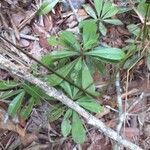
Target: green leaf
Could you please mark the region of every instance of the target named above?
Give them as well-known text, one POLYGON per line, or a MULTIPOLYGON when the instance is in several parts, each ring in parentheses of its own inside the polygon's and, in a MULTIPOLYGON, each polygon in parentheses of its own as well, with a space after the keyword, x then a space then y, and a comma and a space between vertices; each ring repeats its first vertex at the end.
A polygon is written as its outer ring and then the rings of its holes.
POLYGON ((42 4, 37 12, 38 15, 44 15, 50 12, 55 6, 59 1, 60 0, 50 0, 46 1, 42 4))
POLYGON ((122 7, 124 8, 118 8, 118 10, 119 10, 117 14, 120 14, 125 13, 132 10, 132 8, 122 7))
POLYGON ((42 90, 39 88, 35 86, 26 84, 27 83, 23 83, 23 86, 22 86, 25 91, 36 100, 39 101, 39 100, 44 98, 43 95, 44 95, 42 90))
POLYGON ((98 17, 100 17, 101 12, 103 7, 103 0, 94 0, 95 7, 97 12, 98 17))
POLYGON ((118 48, 110 48, 112 47, 108 48, 102 47, 98 47, 96 48, 92 51, 86 53, 86 55, 88 55, 92 56, 106 59, 111 60, 115 60, 119 61, 123 59, 125 56, 124 52, 120 49, 118 48))
POLYGON ((62 44, 63 42, 64 46, 67 46, 65 47, 69 49, 68 50, 74 51, 74 50, 76 51, 80 51, 80 45, 75 36, 72 32, 67 31, 63 31, 59 34, 60 38, 59 37, 60 40, 62 44))
POLYGON ((13 80, 3 81, 5 80, 0 80, 0 90, 7 90, 12 89, 20 85, 19 83, 13 80))
POLYGON ((0 95, 0 99, 6 100, 7 99, 13 97, 13 96, 18 94, 24 90, 22 89, 21 89, 14 91, 15 90, 10 91, 6 91, 4 92, 0 95))
POLYGON ((76 143, 81 144, 85 142, 86 137, 86 133, 81 120, 78 114, 74 111, 73 110, 72 125, 72 135, 73 139, 76 143))
POLYGON ((134 43, 135 39, 128 39, 124 41, 127 43, 134 43))
POLYGON ((102 107, 91 98, 86 96, 83 97, 78 100, 77 101, 78 104, 88 110, 92 112, 97 113, 101 111, 102 107))
POLYGON ((79 54, 76 52, 64 50, 59 50, 61 51, 54 51, 50 53, 49 53, 42 57, 42 63, 43 63, 48 66, 52 64, 52 62, 56 61, 56 60, 64 58, 74 56, 79 54))
POLYGON ((22 109, 20 114, 21 116, 21 118, 26 119, 30 116, 30 114, 32 111, 34 104, 35 99, 32 97, 29 99, 29 104, 28 105, 23 107, 23 109, 22 109))
POLYGON ((67 57, 68 58, 72 56, 79 55, 79 53, 71 51, 63 50, 59 50, 61 51, 55 51, 47 54, 43 56, 41 60, 43 64, 45 64, 47 66, 51 66, 52 68, 53 63, 58 60, 61 61, 59 60, 67 57))
POLYGON ((103 19, 105 19, 113 16, 117 14, 119 10, 118 11, 117 7, 111 6, 112 7, 108 9, 110 10, 103 16, 103 19))
POLYGON ((85 62, 83 62, 82 69, 82 85, 83 89, 87 89, 85 90, 91 93, 95 93, 95 87, 93 83, 93 79, 89 70, 85 62))
POLYGON ((79 59, 76 60, 78 60, 75 65, 74 68, 75 69, 71 72, 70 76, 72 80, 76 83, 78 83, 79 77, 80 72, 82 68, 82 61, 80 57, 79 59))
POLYGON ((22 92, 16 96, 11 102, 9 105, 8 110, 8 114, 13 117, 15 116, 17 112, 21 107, 22 102, 25 94, 25 92, 22 92))
POLYGON ((129 31, 130 32, 136 36, 139 36, 140 30, 141 29, 137 26, 139 25, 131 24, 127 26, 127 28, 129 31))
POLYGON ((51 55, 53 59, 61 59, 67 57, 78 55, 78 53, 77 52, 62 50, 58 51, 55 51, 50 53, 50 55, 51 55))
POLYGON ((149 72, 150 70, 150 52, 148 52, 147 59, 147 65, 149 72))
POLYGON ((101 35, 105 36, 107 32, 107 28, 104 26, 102 22, 100 22, 99 25, 99 31, 103 34, 101 35))
POLYGON ((123 25, 123 23, 118 19, 107 19, 103 20, 103 21, 110 24, 119 25, 123 25))
POLYGON ((73 98, 72 91, 70 84, 67 82, 63 81, 60 85, 67 94, 72 98, 73 98))
POLYGON ((85 42, 84 49, 87 50, 91 48, 96 44, 97 40, 98 39, 93 39, 89 40, 86 44, 85 42))
POLYGON ((73 112, 72 109, 68 109, 65 114, 64 117, 64 119, 69 119, 72 115, 73 112))
POLYGON ((61 124, 61 131, 63 136, 66 137, 68 136, 71 131, 71 125, 69 120, 67 119, 63 119, 63 120, 61 124))
POLYGON ((51 55, 52 54, 47 54, 43 56, 42 57, 41 61, 44 65, 48 66, 52 65, 54 60, 51 55))
POLYGON ((107 1, 108 2, 104 2, 103 9, 101 14, 101 18, 103 18, 105 14, 109 11, 110 11, 110 9, 112 5, 112 3, 107 1))
POLYGON ((93 57, 85 57, 86 59, 85 58, 86 65, 87 65, 89 70, 92 76, 95 72, 95 68, 93 60, 93 57))
POLYGON ((83 21, 81 24, 81 29, 83 29, 83 35, 82 33, 83 37, 83 46, 84 50, 87 50, 91 48, 97 44, 98 39, 97 28, 96 21, 94 20, 85 20, 87 21, 83 21))
POLYGON ((96 58, 93 59, 94 65, 102 75, 106 75, 106 68, 103 62, 96 58))
MULTIPOLYGON (((56 72, 63 77, 65 77, 70 73, 68 72, 72 72, 71 71, 74 66, 76 62, 76 60, 72 62, 57 70, 56 72)), ((49 80, 47 80, 51 86, 55 86, 60 84, 63 80, 63 79, 54 74, 47 76, 47 79, 49 80)))
POLYGON ((52 100, 52 98, 46 94, 45 93, 40 87, 33 85, 29 85, 25 83, 26 84, 22 84, 25 85, 23 87, 26 92, 31 96, 35 98, 36 101, 43 99, 50 100, 52 100))
MULTIPOLYGON (((147 4, 143 1, 140 1, 139 5, 137 7, 138 12, 143 16, 144 19, 146 14, 147 8, 149 4, 147 4)), ((149 8, 147 15, 149 18, 150 16, 150 10, 149 8)))
POLYGON ((88 4, 83 5, 84 8, 89 15, 95 19, 97 19, 96 13, 95 12, 92 7, 88 4))
POLYGON ((124 64, 123 69, 128 69, 134 64, 138 61, 139 57, 138 55, 133 55, 131 58, 127 59, 125 63, 124 64))
POLYGON ((64 111, 65 111, 64 106, 60 106, 56 107, 46 112, 48 113, 46 114, 49 122, 53 122, 58 119, 63 115, 64 111))
MULTIPOLYGON (((70 76, 71 76, 71 78, 74 82, 74 83, 80 87, 82 86, 81 82, 82 78, 81 75, 82 65, 82 61, 80 57, 79 59, 75 65, 74 70, 72 72, 70 76)), ((73 87, 73 91, 72 93, 73 99, 79 91, 79 89, 75 87, 73 87)))
POLYGON ((61 45, 61 43, 57 37, 55 36, 51 36, 47 38, 48 44, 52 46, 56 46, 61 45))

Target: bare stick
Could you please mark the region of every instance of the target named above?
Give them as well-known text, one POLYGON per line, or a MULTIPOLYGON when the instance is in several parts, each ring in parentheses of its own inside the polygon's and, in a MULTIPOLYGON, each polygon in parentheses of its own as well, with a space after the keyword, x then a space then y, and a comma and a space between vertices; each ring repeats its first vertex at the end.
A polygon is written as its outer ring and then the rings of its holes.
POLYGON ((71 0, 66 0, 66 2, 68 2, 70 6, 70 7, 73 12, 75 16, 77 21, 80 22, 78 15, 76 12, 76 11, 73 5, 72 4, 71 0))
POLYGON ((39 38, 38 38, 34 36, 23 34, 21 33, 19 34, 21 38, 34 41, 39 41, 39 38))
POLYGON ((122 138, 119 134, 112 129, 106 126, 103 122, 99 120, 88 112, 86 111, 76 103, 69 98, 64 94, 62 92, 58 91, 54 88, 50 86, 45 82, 35 77, 31 74, 25 71, 20 67, 16 66, 16 65, 5 58, 1 55, 0 56, 0 68, 4 69, 8 71, 15 76, 16 76, 22 79, 26 80, 31 83, 41 88, 45 93, 51 97, 53 97, 61 102, 65 105, 72 109, 81 115, 87 122, 89 124, 95 127, 96 127, 103 133, 110 138, 114 140, 119 144, 123 145, 123 146, 132 150, 142 150, 142 148, 141 148, 135 144, 122 138))
POLYGON ((116 76, 116 86, 117 100, 118 105, 119 117, 119 123, 117 127, 117 131, 119 135, 121 130, 122 125, 122 121, 120 120, 120 116, 121 116, 123 112, 123 108, 121 94, 120 89, 121 91, 120 82, 120 73, 118 72, 116 76))
MULTIPOLYGON (((118 72, 116 76, 116 86, 117 100, 118 106, 119 118, 119 122, 116 128, 118 134, 119 136, 123 123, 121 117, 121 116, 123 112, 123 108, 121 94, 120 79, 120 73, 118 72)), ((114 148, 118 150, 121 149, 121 146, 117 144, 116 145, 115 143, 114 148)))

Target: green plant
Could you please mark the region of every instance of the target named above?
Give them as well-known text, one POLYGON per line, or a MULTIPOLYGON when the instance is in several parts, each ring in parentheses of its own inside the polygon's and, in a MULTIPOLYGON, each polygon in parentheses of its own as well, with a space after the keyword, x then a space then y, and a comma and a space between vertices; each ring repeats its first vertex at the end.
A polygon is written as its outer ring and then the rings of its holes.
POLYGON ((132 33, 132 37, 125 42, 127 42, 131 43, 124 49, 129 51, 127 53, 128 58, 125 63, 124 66, 125 69, 130 69, 135 65, 136 65, 138 61, 142 59, 144 56, 146 59, 146 63, 149 70, 150 70, 150 57, 149 46, 147 44, 149 40, 150 36, 150 29, 147 23, 149 21, 150 13, 149 4, 145 3, 145 0, 142 0, 141 2, 140 0, 137 6, 137 10, 140 15, 138 16, 142 16, 143 19, 144 17, 144 23, 138 25, 136 24, 129 24, 127 27, 130 33, 132 33))
MULTIPOLYGON (((39 88, 35 86, 28 83, 20 83, 16 81, 12 80, 10 81, 0 81, 0 99, 5 100, 9 102, 8 111, 8 115, 12 117, 18 116, 22 118, 23 119, 28 119, 33 108, 39 105, 42 101, 43 100, 52 100, 52 98, 48 96, 39 88)), ((63 120, 61 124, 61 130, 64 137, 67 137, 70 133, 72 130, 72 134, 73 140, 77 143, 83 143, 85 140, 86 136, 86 132, 83 125, 83 122, 78 114, 74 111, 68 108, 62 104, 58 102, 54 104, 54 100, 53 103, 54 107, 49 109, 47 113, 47 115, 49 122, 53 122, 59 118, 63 115, 63 120)), ((93 98, 83 95, 84 94, 77 89, 76 89, 68 83, 63 81, 60 85, 61 86, 63 91, 71 98, 75 101, 81 106, 91 112, 97 113, 101 111, 102 107, 97 103, 95 101, 93 98), (75 91, 76 95, 72 95, 75 91)))
MULTIPOLYGON (((92 75, 96 68, 101 72, 103 73, 105 69, 104 65, 106 62, 113 63, 121 61, 124 57, 125 56, 124 52, 120 49, 119 48, 103 47, 99 46, 97 47, 98 43, 98 39, 97 26, 95 21, 91 20, 88 20, 81 22, 80 26, 81 32, 81 36, 77 37, 73 34, 71 32, 65 31, 60 32, 59 36, 57 37, 49 37, 48 40, 49 44, 54 46, 61 45, 63 49, 49 53, 42 58, 42 62, 45 64, 54 68, 56 68, 56 72, 69 79, 76 84, 89 92, 94 95, 96 94, 95 91, 95 87, 93 83, 93 80, 92 75)), ((60 84, 60 83, 64 80, 53 74, 47 76, 47 80, 52 86, 56 86, 60 84)))
MULTIPOLYGON (((93 95, 99 94, 95 90, 95 86, 93 82, 93 72, 97 69, 102 73, 104 73, 105 67, 105 62, 111 63, 115 63, 120 61, 124 58, 125 54, 122 50, 118 48, 104 47, 98 46, 98 39, 99 35, 97 31, 97 26, 95 21, 91 20, 87 20, 80 23, 81 35, 77 36, 72 33, 67 31, 63 31, 59 33, 58 37, 56 36, 51 36, 47 39, 49 44, 55 46, 61 46, 61 50, 54 51, 49 53, 42 58, 42 62, 47 66, 55 68, 56 72, 62 76, 68 79, 80 87, 81 87, 93 95)), ((53 109, 48 112, 48 117, 50 122, 58 119, 59 117, 64 116, 61 125, 61 130, 64 137, 67 137, 71 133, 73 140, 77 143, 83 143, 86 138, 85 130, 82 121, 77 113, 61 104, 59 104, 53 109)), ((82 107, 94 113, 101 111, 101 106, 97 104, 93 98, 85 94, 77 88, 60 78, 54 74, 49 74, 51 75, 47 75, 45 80, 51 85, 56 87, 64 91, 69 97, 75 101, 82 107)))
POLYGON ((115 19, 111 18, 113 16, 117 14, 119 10, 117 7, 113 6, 112 2, 107 1, 103 0, 94 0, 94 10, 89 4, 83 5, 83 6, 87 13, 93 18, 94 18, 93 21, 94 19, 97 23, 99 28, 99 31, 103 34, 101 35, 106 35, 107 31, 107 27, 106 29, 105 25, 107 23, 115 25, 122 25, 122 23, 119 19, 115 19))
MULTIPOLYGON (((97 26, 95 20, 94 22, 89 20, 90 21, 84 21, 80 24, 81 34, 80 36, 76 36, 70 32, 66 31, 62 31, 59 35, 59 37, 49 37, 48 40, 49 43, 55 46, 60 45, 63 49, 59 51, 55 51, 50 53, 46 55, 42 58, 43 63, 49 66, 54 68, 54 70, 62 76, 67 78, 80 87, 81 87, 89 92, 93 95, 99 94, 95 90, 95 86, 93 82, 92 74, 97 67, 101 73, 105 69, 104 64, 105 62, 113 63, 121 61, 125 56, 124 52, 120 49, 116 48, 102 47, 97 47, 98 43, 98 39, 97 26)), ((51 99, 46 95, 45 95, 41 89, 28 83, 12 84, 13 92, 4 91, 1 96, 2 99, 12 99, 8 108, 8 114, 13 117, 18 113, 22 118, 27 119, 32 111, 32 108, 40 103, 41 99, 51 99), (24 105, 24 107, 21 106, 24 105)), ((47 112, 48 117, 50 122, 57 120, 59 117, 64 116, 61 125, 61 130, 64 137, 67 137, 71 133, 73 140, 77 143, 83 143, 86 138, 86 132, 84 127, 83 122, 78 114, 72 110, 60 103, 56 103, 55 107, 47 112)), ((91 97, 85 94, 77 88, 62 79, 54 74, 51 74, 43 77, 50 85, 55 86, 60 90, 63 90, 69 97, 75 101, 82 107, 86 109, 91 112, 95 113, 100 112, 102 107, 91 97)), ((0 84, 3 85, 3 89, 8 89, 12 86, 5 87, 6 84, 0 84)))
POLYGON ((50 100, 51 98, 45 94, 44 93, 41 89, 28 83, 20 83, 16 81, 12 80, 8 81, 0 81, 0 99, 5 100, 6 100, 9 102, 8 111, 8 115, 12 117, 19 115, 21 118, 26 119, 27 119, 32 111, 33 107, 37 106, 43 99, 50 100))
MULTIPOLYGON (((97 20, 85 20, 79 24, 81 33, 79 36, 67 31, 63 31, 59 33, 58 37, 54 36, 48 37, 48 44, 55 46, 61 46, 61 50, 54 51, 46 55, 42 58, 42 62, 46 65, 53 68, 59 74, 63 77, 69 79, 73 83, 87 91, 93 95, 97 96, 100 93, 97 93, 95 87, 92 76, 96 69, 98 69, 100 73, 104 74, 105 70, 105 63, 117 63, 124 59, 125 55, 123 51, 118 48, 104 47, 100 46, 98 41, 99 35, 97 25, 97 20)), ((8 108, 8 114, 13 117, 17 114, 24 118, 28 118, 34 106, 39 104, 42 98, 50 100, 51 98, 44 94, 41 89, 27 83, 21 83, 21 85, 17 86, 15 92, 11 93, 12 94, 5 92, 0 96, 4 99, 12 99, 8 108), (24 107, 21 105, 24 104, 24 107)), ((64 137, 66 137, 71 134, 73 140, 77 143, 83 143, 86 138, 86 132, 84 127, 84 123, 78 114, 74 111, 69 108, 58 102, 54 108, 50 109, 47 113, 48 118, 50 122, 52 122, 63 116, 63 119, 61 123, 61 131, 64 137)), ((64 92, 73 100, 77 102, 80 106, 93 113, 97 113, 101 111, 102 108, 93 98, 79 90, 78 88, 71 85, 55 74, 50 74, 43 77, 44 80, 48 82, 52 86, 54 86, 60 90, 64 92)), ((38 14, 44 14, 48 13, 57 1, 50 6, 48 6, 48 3, 43 4, 39 10, 38 14)), ((105 13, 108 15, 105 7, 103 5, 102 13, 105 10, 105 13)))
POLYGON ((45 15, 51 11, 59 1, 60 0, 48 0, 44 1, 42 5, 40 7, 37 12, 38 15, 45 15))
POLYGON ((148 12, 146 12, 147 10, 147 8, 149 4, 149 3, 145 1, 147 0, 140 0, 137 6, 137 10, 144 19, 145 19, 146 13, 147 13, 147 18, 149 18, 150 16, 150 9, 148 9, 148 12))
MULTIPOLYGON (((61 123, 61 130, 62 134, 65 138, 70 134, 75 142, 78 143, 84 143, 84 142, 86 139, 86 132, 84 127, 83 122, 80 117, 76 112, 69 108, 61 104, 58 104, 58 105, 47 113, 48 118, 50 122, 52 122, 63 116, 63 119, 61 123)), ((60 85, 61 86, 63 91, 72 99, 77 102, 80 106, 91 112, 96 113, 100 112, 102 109, 102 107, 97 103, 96 103, 94 99, 88 96, 86 96, 81 92, 77 89, 76 89, 68 83, 63 81, 60 85), (76 93, 75 95, 73 94, 76 93)))

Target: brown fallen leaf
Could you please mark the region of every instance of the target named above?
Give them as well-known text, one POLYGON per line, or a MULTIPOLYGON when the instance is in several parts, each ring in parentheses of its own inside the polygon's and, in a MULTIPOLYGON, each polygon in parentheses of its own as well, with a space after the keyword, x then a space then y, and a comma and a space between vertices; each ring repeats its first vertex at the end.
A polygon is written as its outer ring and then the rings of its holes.
POLYGON ((18 124, 16 124, 12 121, 8 119, 6 121, 6 111, 2 109, 0 109, 0 129, 5 130, 13 131, 13 132, 17 133, 20 137, 23 145, 26 145, 36 140, 37 140, 37 135, 33 134, 27 134, 25 129, 23 128, 18 124))
POLYGON ((39 39, 39 43, 42 48, 50 50, 51 48, 51 47, 48 43, 47 38, 41 37, 39 39))
POLYGON ((36 41, 32 42, 32 44, 30 46, 30 50, 31 48, 30 53, 31 55, 38 59, 41 59, 41 57, 44 53, 44 48, 41 48, 40 43, 37 41, 36 41))
POLYGON ((31 20, 33 19, 36 14, 36 11, 29 10, 31 11, 26 11, 24 15, 25 15, 25 19, 18 25, 18 29, 20 30, 28 24, 30 24, 31 20))
POLYGON ((125 99, 127 95, 127 98, 129 96, 130 97, 134 95, 135 93, 139 92, 139 90, 135 88, 131 90, 126 93, 123 93, 121 96, 122 99, 125 99))
POLYGON ((110 114, 110 109, 109 109, 105 107, 104 107, 102 112, 98 113, 97 113, 95 117, 99 119, 100 118, 104 117, 103 116, 108 114, 109 112, 110 114))
POLYGON ((33 24, 32 28, 35 34, 39 36, 44 37, 44 38, 48 36, 50 34, 46 31, 45 27, 38 25, 34 23, 34 26, 33 24))
POLYGON ((140 136, 140 130, 137 128, 127 127, 124 129, 123 136, 125 137, 129 140, 133 140, 133 138, 140 136))
POLYGON ((47 14, 44 18, 44 23, 45 29, 48 33, 48 30, 50 32, 52 30, 53 26, 53 22, 52 18, 50 14, 47 14))
POLYGON ((8 130, 13 131, 17 133, 22 137, 26 136, 25 135, 25 130, 18 125, 19 124, 14 124, 11 120, 7 119, 6 121, 6 111, 2 109, 0 111, 0 129, 8 130))
POLYGON ((91 140, 91 144, 85 149, 88 150, 111 150, 112 148, 112 146, 109 140, 106 139, 105 136, 104 136, 101 134, 100 134, 94 130, 93 130, 89 133, 91 140))
POLYGON ((19 25, 25 18, 26 17, 24 13, 20 11, 16 12, 18 13, 12 13, 11 16, 13 20, 15 25, 16 25, 17 28, 19 25))

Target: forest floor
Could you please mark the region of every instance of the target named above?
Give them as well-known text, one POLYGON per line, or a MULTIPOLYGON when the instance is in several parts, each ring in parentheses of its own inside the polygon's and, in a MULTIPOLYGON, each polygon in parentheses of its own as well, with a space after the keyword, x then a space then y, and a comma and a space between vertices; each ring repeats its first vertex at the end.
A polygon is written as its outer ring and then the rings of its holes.
MULTIPOLYGON (((42 16, 37 16, 36 12, 42 0, 23 0, 25 1, 17 0, 0 0, 0 33, 4 35, 8 39, 22 48, 26 49, 28 53, 29 53, 37 59, 40 60, 43 55, 54 50, 54 47, 50 46, 47 41, 47 37, 50 35, 55 35, 62 30, 67 30, 75 33, 79 33, 77 17, 79 21, 89 17, 81 5, 85 3, 93 4, 91 0, 83 1, 85 0, 72 0, 71 2, 77 13, 76 17, 69 4, 64 1, 56 5, 52 12, 42 16)), ((70 137, 65 139, 61 134, 60 125, 61 120, 57 120, 51 123, 48 123, 44 112, 49 109, 49 104, 44 101, 37 107, 35 107, 27 120, 18 119, 16 120, 7 120, 6 118, 8 103, 0 99, 0 150, 13 150, 17 149, 30 150, 47 150, 51 149, 58 150, 74 150, 78 149, 89 150, 112 150, 113 141, 101 133, 96 129, 88 125, 85 125, 87 129, 87 138, 85 143, 77 146, 70 137), (29 133, 24 137, 19 136, 24 132, 29 133)), ((121 96, 124 110, 135 103, 138 99, 142 98, 130 111, 130 115, 127 116, 121 132, 123 137, 136 144, 146 150, 150 149, 150 75, 145 62, 145 56, 130 69, 125 69, 121 68, 120 75, 120 80, 121 96)), ((140 24, 140 20, 137 14, 133 11, 129 11, 115 16, 123 22, 123 25, 107 25, 107 32, 106 36, 102 36, 100 42, 104 45, 121 48, 127 46, 126 40, 131 38, 132 35, 126 27, 130 24, 140 24)), ((103 121, 108 127, 115 129, 118 123, 118 111, 117 96, 115 86, 115 79, 113 82, 98 100, 104 107, 103 111, 94 116, 103 121)), ((108 83, 114 71, 112 65, 106 65, 107 69, 106 76, 101 76, 96 72, 94 75, 94 83, 98 88, 108 83)), ((9 59, 19 60, 19 56, 23 57, 29 66, 34 62, 31 59, 14 50, 12 46, 1 41, 0 45, 1 49, 0 54, 7 49, 13 50, 13 53, 9 54, 9 59)), ((12 78, 10 74, 0 68, 0 80, 5 80, 12 78)), ((124 7, 128 5, 128 3, 124 3, 120 0, 115 0, 113 4, 119 7, 124 7)))

